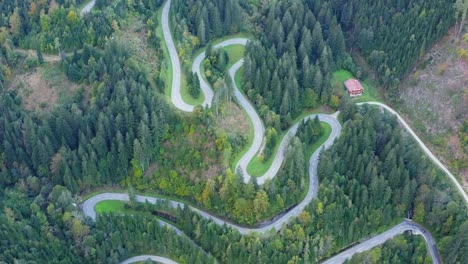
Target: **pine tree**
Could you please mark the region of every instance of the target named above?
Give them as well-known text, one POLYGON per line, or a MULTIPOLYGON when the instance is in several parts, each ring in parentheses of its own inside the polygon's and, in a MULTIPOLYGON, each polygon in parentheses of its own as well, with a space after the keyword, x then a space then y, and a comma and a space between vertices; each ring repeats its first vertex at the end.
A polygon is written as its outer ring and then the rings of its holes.
POLYGON ((202 46, 206 44, 207 38, 206 30, 205 25, 205 23, 203 19, 202 19, 199 25, 198 30, 198 36, 200 40, 200 43, 202 46))
POLYGON ((36 52, 38 60, 39 65, 40 64, 43 64, 44 63, 44 59, 42 53, 40 49, 40 45, 38 43, 36 46, 36 52))

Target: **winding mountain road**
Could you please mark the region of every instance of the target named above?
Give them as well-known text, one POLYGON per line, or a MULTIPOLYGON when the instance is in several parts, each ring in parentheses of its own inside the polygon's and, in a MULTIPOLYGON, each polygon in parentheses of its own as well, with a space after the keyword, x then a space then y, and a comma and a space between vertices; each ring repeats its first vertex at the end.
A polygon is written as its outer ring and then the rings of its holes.
POLYGON ((406 220, 388 230, 373 237, 334 256, 321 263, 324 264, 331 264, 342 263, 351 258, 354 254, 363 252, 371 249, 384 243, 388 240, 396 236, 408 231, 412 232, 412 234, 422 235, 426 242, 427 248, 432 258, 434 264, 438 264, 442 263, 433 238, 427 230, 421 226, 410 220, 406 220))
MULTIPOLYGON (((240 105, 245 111, 248 115, 252 123, 254 132, 254 137, 252 141, 251 145, 245 154, 241 157, 236 165, 236 170, 240 168, 244 177, 244 182, 248 182, 251 177, 247 171, 247 167, 250 161, 262 147, 262 143, 265 132, 264 125, 252 104, 246 99, 240 91, 235 81, 235 74, 242 66, 244 62, 242 58, 229 69, 229 75, 233 81, 234 91, 234 95, 240 105)), ((263 184, 266 177, 262 177, 257 179, 257 184, 263 184)), ((273 166, 277 161, 274 161, 269 171, 270 171, 273 166)))
POLYGON ((171 96, 171 100, 174 106, 181 110, 185 112, 193 112, 194 106, 188 104, 182 99, 181 90, 181 70, 180 61, 178 55, 172 36, 171 29, 170 31, 169 15, 171 3, 171 0, 168 0, 163 8, 162 15, 162 26, 164 39, 168 50, 172 66, 172 75, 171 96))
MULTIPOLYGON (((201 66, 206 56, 206 51, 204 51, 197 56, 192 64, 192 72, 196 73, 200 81, 200 87, 204 94, 205 98, 201 106, 206 106, 210 107, 214 96, 214 93, 210 86, 202 76, 201 71, 201 66)), ((244 38, 233 38, 226 40, 217 44, 212 47, 215 49, 225 47, 231 45, 246 45, 248 40, 244 38)), ((180 107, 177 104, 176 107, 180 107)), ((260 118, 258 118, 260 122, 260 118)))
MULTIPOLYGON (((303 201, 274 221, 258 228, 247 228, 230 223, 191 206, 190 209, 204 217, 212 220, 219 225, 227 225, 238 230, 242 234, 247 234, 252 232, 263 233, 273 230, 278 230, 292 218, 297 217, 318 193, 318 185, 317 166, 321 149, 330 147, 341 132, 341 126, 335 115, 313 114, 304 118, 313 118, 317 115, 321 121, 329 124, 333 128, 330 136, 320 148, 314 152, 309 161, 309 184, 306 196, 303 201)), ((406 231, 411 231, 415 234, 421 234, 426 241, 434 263, 440 263, 440 257, 437 251, 434 240, 428 231, 411 221, 406 220, 398 225, 374 237, 362 242, 327 260, 323 263, 342 263, 356 253, 362 252, 383 243, 389 239, 406 231)), ((171 100, 175 107, 186 112, 192 112, 195 107, 184 102, 181 96, 181 66, 169 26, 169 16, 171 0, 168 0, 163 8, 162 19, 163 34, 168 49, 173 71, 172 78, 171 100)), ((242 170, 245 182, 249 181, 251 177, 247 172, 248 163, 260 149, 264 134, 264 125, 253 107, 240 91, 234 82, 234 94, 236 99, 245 110, 254 125, 254 140, 248 151, 239 161, 236 167, 242 170)), ((456 179, 445 167, 429 150, 402 118, 391 108, 383 104, 374 102, 360 103, 358 105, 368 104, 383 107, 391 113, 396 115, 398 119, 435 163, 448 174, 468 204, 468 197, 456 179)), ((257 183, 262 184, 276 175, 284 159, 284 154, 290 138, 297 132, 298 122, 288 130, 282 140, 271 167, 262 177, 257 178, 257 183)), ((95 208, 96 204, 102 201, 112 200, 129 201, 128 193, 103 193, 92 197, 83 203, 84 214, 96 220, 96 213, 95 208)), ((206 52, 202 52, 194 61, 191 70, 199 75, 201 88, 205 96, 203 106, 210 106, 214 95, 210 87, 202 77, 200 67, 206 52)), ((241 38, 235 38, 221 42, 213 47, 219 48, 231 45, 240 44, 245 45, 248 40, 241 38)), ((233 81, 236 71, 244 64, 242 59, 229 68, 229 73, 233 81)), ((137 196, 137 201, 155 203, 159 198, 143 196, 137 196)), ((172 207, 185 206, 182 202, 169 201, 172 207)), ((179 234, 184 234, 175 227, 162 221, 162 224, 171 227, 179 234)), ((143 258, 149 256, 139 256, 135 258, 143 258)))
MULTIPOLYGON (((236 72, 243 64, 243 58, 229 69, 229 73, 233 81, 234 89, 234 95, 238 102, 245 110, 252 122, 254 130, 254 136, 252 144, 248 150, 236 165, 236 169, 240 168, 244 177, 244 182, 248 182, 252 176, 248 174, 247 167, 249 163, 261 147, 265 132, 263 123, 254 108, 246 98, 242 94, 234 81, 236 72)), ((194 107, 187 104, 182 100, 180 89, 180 63, 172 37, 169 25, 169 13, 171 0, 168 0, 164 6, 162 18, 163 30, 170 57, 173 67, 173 77, 171 98, 175 106, 184 111, 193 111, 194 107), (174 87, 176 83, 177 87, 174 87)), ((382 103, 376 102, 363 102, 356 105, 362 105, 366 104, 380 106, 396 116, 399 121, 407 130, 419 144, 423 150, 434 162, 441 170, 445 172, 468 204, 468 195, 455 177, 427 147, 400 115, 392 108, 382 103)), ((288 139, 295 135, 299 122, 298 122, 287 132, 278 149, 277 154, 274 158, 272 164, 265 174, 257 178, 257 184, 263 184, 267 179, 271 179, 276 175, 280 168, 284 159, 284 155, 289 142, 288 139)), ((192 71, 198 75, 200 82, 200 86, 205 96, 203 106, 210 106, 214 95, 213 91, 200 72, 202 63, 206 56, 206 52, 204 51, 196 57, 192 65, 192 71)), ((232 45, 247 45, 248 39, 243 38, 233 38, 224 41, 213 46, 213 48, 220 48, 232 45)))
MULTIPOLYGON (((434 239, 428 231, 416 223, 410 220, 404 220, 404 221, 388 230, 362 242, 324 261, 323 264, 327 264, 342 263, 353 256, 354 254, 363 252, 384 243, 388 240, 407 231, 411 231, 413 234, 422 235, 426 242, 427 248, 432 257, 433 263, 437 264, 442 263, 434 239)), ((266 232, 271 229, 279 230, 282 226, 290 218, 285 215, 271 224, 262 228, 247 228, 238 226, 225 221, 193 207, 189 208, 203 217, 208 219, 212 219, 216 224, 221 225, 225 224, 236 229, 242 234, 246 234, 250 232, 254 232, 261 233, 266 232)), ((96 204, 103 201, 113 200, 129 202, 129 195, 125 193, 103 193, 94 196, 85 201, 82 208, 85 214, 95 220, 97 215, 95 209, 96 204)), ((164 200, 166 199, 136 195, 137 202, 148 202, 154 204, 159 200, 164 200)), ((301 203, 289 212, 301 213, 307 204, 305 199, 301 203)), ((186 235, 174 226, 163 221, 159 221, 161 225, 171 228, 179 235, 186 235)), ((169 200, 169 204, 174 208, 186 206, 182 203, 169 200)), ((313 192, 317 193, 318 187, 318 183, 309 185, 309 193, 313 187, 313 192)), ((312 158, 310 163, 314 162, 312 158)), ((141 261, 141 259, 132 261, 141 261)), ((125 263, 130 263, 132 262, 122 262, 125 263)), ((133 258, 126 260, 127 261, 133 258)))
MULTIPOLYGON (((319 184, 318 181, 317 168, 319 159, 320 151, 324 148, 330 147, 341 132, 341 126, 339 122, 334 116, 322 114, 312 114, 304 118, 307 119, 312 119, 318 116, 321 121, 329 124, 332 129, 330 135, 323 145, 313 153, 309 161, 309 184, 306 196, 302 201, 280 217, 272 222, 257 228, 249 228, 230 223, 226 221, 194 207, 189 206, 191 210, 199 214, 203 217, 212 220, 219 225, 223 225, 225 224, 237 230, 243 235, 254 232, 261 233, 265 233, 273 229, 277 231, 280 230, 283 225, 288 223, 291 218, 296 218, 312 200, 313 198, 317 197, 319 184)), ((103 193, 94 196, 84 202, 82 207, 85 214, 86 215, 94 219, 96 218, 96 214, 95 207, 97 203, 108 200, 130 201, 127 193, 103 193)), ((159 198, 137 195, 136 198, 138 202, 143 202, 147 201, 154 204, 159 198)), ((182 203, 173 201, 170 201, 170 205, 175 208, 186 206, 182 203)), ((289 140, 289 136, 285 136, 281 144, 289 140)), ((297 126, 294 126, 291 130, 291 134, 297 130, 297 126)), ((278 151, 277 155, 283 155, 278 151)))

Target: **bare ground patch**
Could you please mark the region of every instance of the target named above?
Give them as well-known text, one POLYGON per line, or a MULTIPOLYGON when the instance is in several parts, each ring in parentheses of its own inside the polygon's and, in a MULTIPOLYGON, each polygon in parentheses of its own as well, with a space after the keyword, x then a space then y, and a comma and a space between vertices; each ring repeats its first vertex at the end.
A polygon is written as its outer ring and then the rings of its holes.
MULTIPOLYGON (((147 37, 148 30, 146 26, 142 21, 135 17, 128 17, 126 21, 122 26, 121 30, 115 33, 115 37, 122 43, 127 43, 127 46, 134 59, 137 61, 140 66, 144 66, 148 73, 155 72, 159 72, 161 59, 155 49, 151 48, 148 44, 147 37)), ((154 31, 150 34, 156 34, 154 31)))
POLYGON ((247 138, 249 137, 250 125, 248 118, 244 111, 239 108, 235 103, 231 102, 224 105, 223 113, 216 117, 215 121, 215 125, 218 130, 223 132, 227 134, 235 135, 239 135, 247 138))
POLYGON ((463 136, 460 129, 468 119, 468 69, 468 63, 458 56, 457 52, 461 47, 468 51, 468 41, 455 41, 453 29, 423 57, 415 70, 402 82, 400 99, 401 107, 406 118, 428 146, 449 168, 455 175, 459 175, 463 182, 464 188, 468 191, 468 147, 463 145, 463 136))
POLYGON ((58 103, 59 99, 73 95, 79 86, 71 82, 70 82, 61 70, 58 64, 51 63, 53 64, 46 64, 40 67, 34 68, 29 71, 21 73, 18 72, 14 74, 7 89, 12 90, 16 90, 18 94, 22 99, 22 104, 25 109, 30 110, 34 110, 49 111, 58 103))

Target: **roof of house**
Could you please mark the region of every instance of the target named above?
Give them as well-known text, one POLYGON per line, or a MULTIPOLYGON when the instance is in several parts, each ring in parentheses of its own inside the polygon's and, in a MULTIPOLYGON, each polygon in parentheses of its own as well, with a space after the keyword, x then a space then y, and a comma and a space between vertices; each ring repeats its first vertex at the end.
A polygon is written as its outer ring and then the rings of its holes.
POLYGON ((350 79, 344 82, 344 83, 349 93, 350 92, 361 92, 365 89, 363 87, 358 80, 354 79, 350 79))

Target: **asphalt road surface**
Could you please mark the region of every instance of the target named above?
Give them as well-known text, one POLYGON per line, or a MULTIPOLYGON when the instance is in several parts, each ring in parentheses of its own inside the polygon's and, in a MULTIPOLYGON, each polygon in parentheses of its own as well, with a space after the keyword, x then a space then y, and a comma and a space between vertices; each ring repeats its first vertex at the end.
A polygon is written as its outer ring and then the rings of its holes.
POLYGON ((171 30, 170 32, 169 15, 171 3, 171 0, 168 0, 163 8, 162 15, 162 19, 163 34, 169 54, 172 66, 172 79, 171 96, 171 100, 175 107, 183 111, 188 112, 193 112, 194 106, 188 104, 182 99, 181 92, 181 69, 180 62, 176 48, 173 40, 171 30))
MULTIPOLYGON (((236 99, 240 105, 245 111, 249 117, 253 125, 254 137, 251 145, 247 151, 240 159, 236 165, 236 170, 239 169, 241 170, 244 178, 244 182, 248 182, 251 177, 247 171, 247 167, 250 161, 258 152, 262 146, 262 142, 265 134, 265 129, 262 121, 252 105, 243 95, 240 91, 235 82, 235 74, 243 64, 243 59, 233 65, 229 70, 229 75, 233 81, 234 91, 234 95, 236 99)), ((257 179, 258 184, 263 184, 264 180, 257 179)))
MULTIPOLYGON (((214 96, 214 93, 210 86, 202 76, 201 72, 200 72, 203 61, 206 57, 206 52, 204 51, 197 56, 192 64, 192 71, 198 75, 200 82, 200 87, 205 97, 204 101, 201 106, 206 106, 210 107, 214 96)), ((213 49, 217 49, 231 45, 246 45, 249 39, 241 38, 233 38, 226 40, 215 45, 213 45, 213 49)))
POLYGON ((90 11, 94 6, 96 1, 94 0, 90 1, 87 5, 86 4, 83 8, 80 13, 82 15, 84 15, 86 13, 90 12, 90 11))

